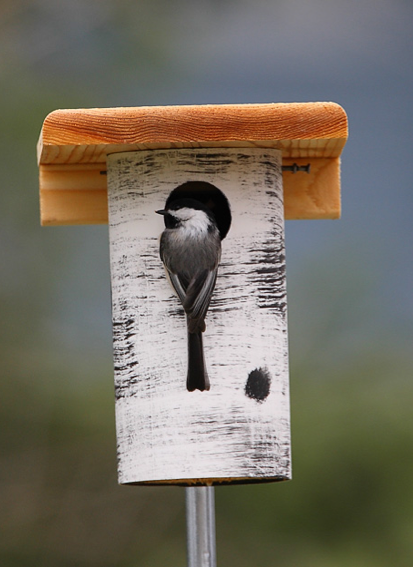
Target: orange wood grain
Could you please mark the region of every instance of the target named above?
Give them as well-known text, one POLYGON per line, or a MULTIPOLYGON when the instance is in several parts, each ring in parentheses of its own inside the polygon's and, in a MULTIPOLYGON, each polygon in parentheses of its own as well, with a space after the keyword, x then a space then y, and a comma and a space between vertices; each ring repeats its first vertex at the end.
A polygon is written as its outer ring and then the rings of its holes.
POLYGON ((347 118, 343 109, 336 103, 289 103, 225 105, 175 106, 124 108, 57 110, 49 114, 44 122, 38 146, 38 164, 90 163, 105 162, 105 154, 120 151, 177 147, 209 147, 216 144, 220 147, 238 145, 280 147, 286 157, 338 157, 347 139, 347 118))

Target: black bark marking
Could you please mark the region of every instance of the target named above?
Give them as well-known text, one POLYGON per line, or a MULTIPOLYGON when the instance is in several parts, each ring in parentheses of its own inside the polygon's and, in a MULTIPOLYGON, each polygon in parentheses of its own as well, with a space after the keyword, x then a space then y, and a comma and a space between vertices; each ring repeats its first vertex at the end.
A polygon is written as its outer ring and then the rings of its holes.
POLYGON ((271 380, 270 374, 267 369, 263 368, 259 368, 254 370, 249 373, 245 388, 245 392, 246 396, 259 402, 263 402, 268 396, 270 392, 271 380))

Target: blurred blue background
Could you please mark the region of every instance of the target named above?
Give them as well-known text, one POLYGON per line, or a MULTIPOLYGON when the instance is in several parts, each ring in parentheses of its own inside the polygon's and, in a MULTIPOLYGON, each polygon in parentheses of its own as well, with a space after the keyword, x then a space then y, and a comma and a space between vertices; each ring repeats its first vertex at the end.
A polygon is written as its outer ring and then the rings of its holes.
POLYGON ((411 408, 413 400, 412 191, 411 154, 413 71, 413 4, 405 0, 238 0, 116 0, 3 0, 0 5, 0 244, 0 354, 0 564, 6 566, 151 566, 185 564, 185 519, 183 489, 117 487, 116 478, 108 241, 106 226, 40 228, 35 147, 45 115, 58 108, 220 103, 333 101, 342 105, 349 116, 350 136, 342 157, 342 219, 338 221, 289 221, 286 228, 292 403, 293 463, 294 481, 282 484, 217 488, 218 564, 243 566, 360 567, 410 566, 413 562, 413 418, 411 408))

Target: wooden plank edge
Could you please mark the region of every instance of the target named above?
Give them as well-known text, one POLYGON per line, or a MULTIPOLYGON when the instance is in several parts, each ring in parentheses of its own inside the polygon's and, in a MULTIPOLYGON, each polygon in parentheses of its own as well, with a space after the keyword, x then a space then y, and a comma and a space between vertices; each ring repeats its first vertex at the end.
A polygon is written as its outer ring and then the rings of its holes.
MULTIPOLYGON (((107 197, 106 163, 73 166, 41 165, 39 170, 41 225, 48 226, 94 224, 104 224, 108 222, 107 197)), ((298 172, 300 173, 283 172, 285 220, 336 219, 340 217, 340 159, 301 159, 283 159, 283 165, 289 165, 295 162, 299 165, 311 164, 310 173, 298 172)))
POLYGON ((108 154, 131 151, 168 149, 199 148, 271 148, 281 150, 285 158, 334 158, 340 156, 348 138, 315 138, 311 139, 303 138, 295 140, 288 139, 264 140, 251 140, 187 141, 150 142, 129 144, 125 143, 111 144, 38 144, 38 165, 68 165, 104 163, 108 154))

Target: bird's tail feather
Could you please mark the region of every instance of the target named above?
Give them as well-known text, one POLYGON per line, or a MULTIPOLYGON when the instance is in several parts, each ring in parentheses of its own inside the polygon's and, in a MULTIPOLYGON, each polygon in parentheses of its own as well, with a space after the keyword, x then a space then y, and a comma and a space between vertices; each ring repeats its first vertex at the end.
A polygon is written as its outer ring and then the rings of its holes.
POLYGON ((201 391, 208 390, 210 389, 210 385, 206 369, 203 351, 202 332, 190 333, 188 331, 188 362, 187 385, 187 389, 191 392, 197 389, 201 391))

